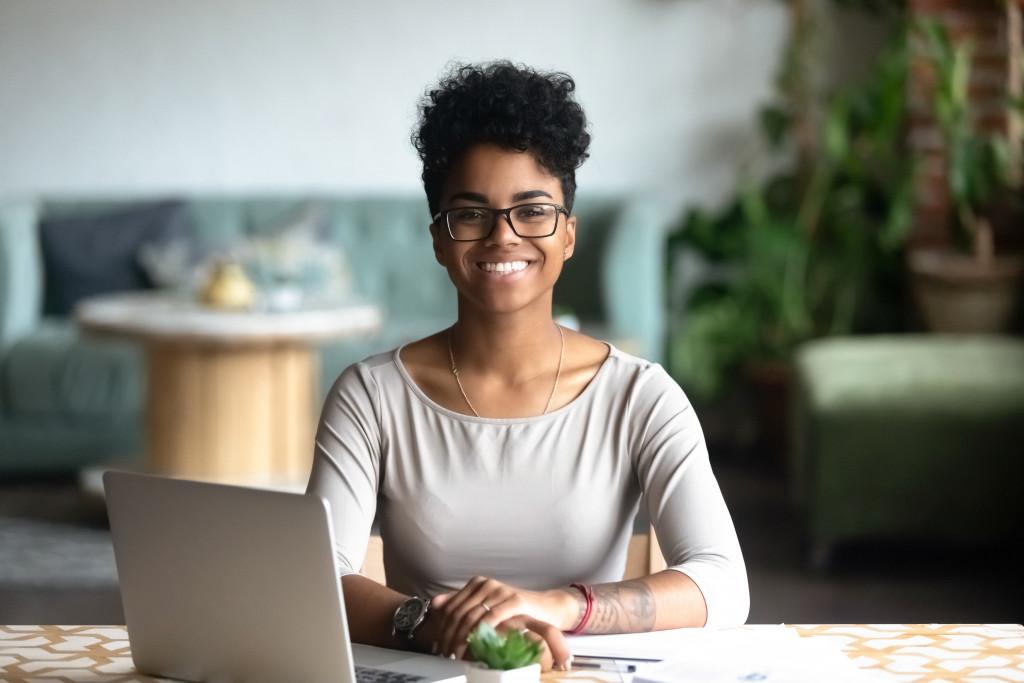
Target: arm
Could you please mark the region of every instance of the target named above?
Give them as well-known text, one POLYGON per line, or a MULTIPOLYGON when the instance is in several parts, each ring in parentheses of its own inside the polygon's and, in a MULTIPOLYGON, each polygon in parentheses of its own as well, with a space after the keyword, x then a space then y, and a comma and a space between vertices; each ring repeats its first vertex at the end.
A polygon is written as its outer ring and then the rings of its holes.
MULTIPOLYGON (((359 575, 343 576, 343 591, 353 641, 381 647, 412 650, 462 658, 466 650, 464 637, 458 648, 442 647, 443 637, 450 624, 444 613, 432 604, 422 624, 415 632, 412 639, 392 634, 392 618, 395 611, 408 597, 359 575)), ((517 615, 510 619, 501 621, 498 627, 523 629, 533 632, 543 647, 541 664, 544 671, 555 669, 568 670, 569 649, 559 629, 551 624, 528 615, 517 615)))
MULTIPOLYGON (((466 638, 479 623, 486 622, 496 626, 519 624, 524 617, 551 626, 559 633, 579 627, 585 614, 586 602, 582 592, 572 586, 541 592, 524 591, 485 577, 474 577, 462 590, 435 597, 432 608, 440 614, 442 626, 436 635, 432 632, 431 637, 437 640, 439 653, 463 657, 466 638)), ((584 630, 586 634, 630 633, 705 625, 707 612, 702 595, 694 580, 678 571, 667 570, 647 577, 593 586, 593 608, 584 630)), ((544 638, 552 648, 560 648, 559 639, 549 635, 544 638)))

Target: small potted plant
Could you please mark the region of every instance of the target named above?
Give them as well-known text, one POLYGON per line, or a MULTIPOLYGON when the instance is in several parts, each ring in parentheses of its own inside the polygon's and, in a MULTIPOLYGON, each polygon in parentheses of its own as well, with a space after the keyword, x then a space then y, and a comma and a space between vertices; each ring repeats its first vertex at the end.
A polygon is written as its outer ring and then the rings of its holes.
POLYGON ((491 624, 483 623, 468 637, 469 648, 476 661, 468 666, 466 671, 467 683, 536 683, 539 679, 541 669, 540 665, 541 645, 538 641, 528 638, 520 630, 513 630, 503 635, 499 634, 491 624))

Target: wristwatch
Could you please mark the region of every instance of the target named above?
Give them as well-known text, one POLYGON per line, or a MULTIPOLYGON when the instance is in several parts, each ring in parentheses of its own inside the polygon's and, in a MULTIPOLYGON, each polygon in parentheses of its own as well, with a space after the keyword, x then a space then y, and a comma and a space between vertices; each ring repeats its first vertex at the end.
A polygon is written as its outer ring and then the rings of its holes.
POLYGON ((423 623, 429 607, 429 600, 418 597, 411 597, 401 604, 394 613, 392 635, 403 635, 409 639, 413 638, 414 631, 423 623))

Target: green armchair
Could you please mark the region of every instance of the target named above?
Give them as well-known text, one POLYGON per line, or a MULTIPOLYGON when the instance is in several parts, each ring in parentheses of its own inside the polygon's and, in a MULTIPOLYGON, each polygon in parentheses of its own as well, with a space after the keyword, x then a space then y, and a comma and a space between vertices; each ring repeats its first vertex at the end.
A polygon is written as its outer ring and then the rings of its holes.
POLYGON ((791 471, 793 488, 817 564, 827 564, 832 547, 843 541, 886 538, 961 543, 1021 540, 1024 534, 1024 340, 1010 337, 908 335, 835 338, 807 343, 796 357, 796 440, 791 471))

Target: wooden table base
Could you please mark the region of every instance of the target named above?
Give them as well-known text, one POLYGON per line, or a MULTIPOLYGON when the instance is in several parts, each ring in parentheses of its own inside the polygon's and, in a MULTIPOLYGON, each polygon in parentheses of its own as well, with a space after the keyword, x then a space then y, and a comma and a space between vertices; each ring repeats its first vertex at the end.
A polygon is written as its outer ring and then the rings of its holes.
POLYGON ((237 346, 150 342, 147 346, 147 438, 149 465, 156 472, 169 475, 243 483, 295 482, 306 479, 310 471, 315 420, 314 416, 316 356, 307 345, 278 343, 237 346))

